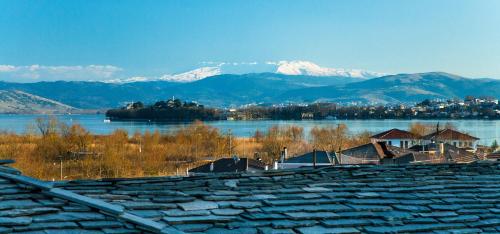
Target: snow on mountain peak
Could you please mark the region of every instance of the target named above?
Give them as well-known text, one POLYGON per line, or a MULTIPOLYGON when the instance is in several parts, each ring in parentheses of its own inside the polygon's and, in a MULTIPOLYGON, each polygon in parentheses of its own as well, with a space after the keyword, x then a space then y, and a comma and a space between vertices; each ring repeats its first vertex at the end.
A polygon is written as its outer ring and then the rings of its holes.
POLYGON ((223 74, 240 74, 264 72, 273 72, 288 75, 299 75, 322 76, 335 76, 355 78, 372 78, 387 75, 383 73, 352 69, 341 69, 322 67, 312 62, 296 60, 294 61, 286 61, 259 63, 255 62, 249 63, 237 63, 221 62, 219 63, 211 62, 212 66, 207 66, 181 73, 175 74, 166 74, 161 76, 151 77, 144 77, 140 76, 123 79, 114 79, 103 81, 109 83, 123 83, 161 80, 163 81, 185 83, 197 81, 212 76, 223 74))
POLYGON ((203 67, 186 72, 178 74, 170 75, 164 75, 158 79, 173 82, 191 82, 203 79, 207 77, 208 77, 221 74, 221 70, 219 66, 215 67, 203 67))
POLYGON ((334 68, 322 67, 314 63, 307 61, 300 61, 280 61, 276 63, 277 67, 276 72, 279 73, 289 75, 300 75, 323 76, 339 76, 357 78, 370 78, 382 76, 387 74, 382 73, 366 71, 354 69, 338 69, 334 68))

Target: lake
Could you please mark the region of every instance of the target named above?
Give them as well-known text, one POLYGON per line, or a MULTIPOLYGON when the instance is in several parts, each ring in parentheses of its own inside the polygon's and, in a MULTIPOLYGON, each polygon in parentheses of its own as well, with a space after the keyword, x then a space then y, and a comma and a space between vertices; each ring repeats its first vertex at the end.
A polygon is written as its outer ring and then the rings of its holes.
MULTIPOLYGON (((335 126, 341 122, 347 125, 351 133, 358 133, 366 130, 375 133, 387 130, 393 128, 407 129, 412 122, 420 122, 434 124, 440 122, 442 127, 447 122, 451 122, 460 130, 481 138, 480 144, 490 145, 494 139, 500 142, 500 120, 412 120, 321 120, 285 121, 258 120, 254 121, 220 121, 206 122, 207 124, 217 128, 224 132, 231 130, 232 134, 239 136, 252 136, 256 130, 264 131, 268 128, 274 125, 295 125, 303 127, 306 134, 315 126, 335 126)), ((76 123, 80 124, 94 134, 107 134, 117 129, 124 129, 131 133, 138 131, 143 132, 147 130, 152 131, 157 130, 163 133, 174 131, 187 125, 187 123, 172 123, 128 122, 105 122, 105 115, 55 115, 59 120, 68 124, 76 123)), ((47 116, 42 115, 14 115, 2 114, 0 117, 0 130, 5 131, 19 133, 24 133, 33 128, 36 118, 47 116)))

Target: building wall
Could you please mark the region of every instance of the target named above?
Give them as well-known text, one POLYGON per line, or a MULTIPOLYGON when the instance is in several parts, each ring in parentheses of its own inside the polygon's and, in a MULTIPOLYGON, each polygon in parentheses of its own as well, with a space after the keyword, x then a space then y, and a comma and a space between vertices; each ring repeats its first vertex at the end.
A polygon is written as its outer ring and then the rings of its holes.
MULTIPOLYGON (((439 142, 447 143, 456 147, 461 148, 465 148, 469 147, 475 150, 477 147, 478 141, 470 141, 452 140, 445 140, 439 142)), ((427 144, 432 143, 432 141, 430 140, 426 140, 422 143, 427 144)))

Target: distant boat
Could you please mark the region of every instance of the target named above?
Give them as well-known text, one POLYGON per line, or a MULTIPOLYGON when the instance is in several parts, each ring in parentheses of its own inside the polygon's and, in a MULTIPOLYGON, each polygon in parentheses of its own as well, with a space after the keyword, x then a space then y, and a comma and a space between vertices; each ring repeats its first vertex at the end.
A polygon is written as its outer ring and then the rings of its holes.
POLYGON ((110 123, 112 121, 109 119, 104 119, 104 121, 102 122, 106 123, 110 123))

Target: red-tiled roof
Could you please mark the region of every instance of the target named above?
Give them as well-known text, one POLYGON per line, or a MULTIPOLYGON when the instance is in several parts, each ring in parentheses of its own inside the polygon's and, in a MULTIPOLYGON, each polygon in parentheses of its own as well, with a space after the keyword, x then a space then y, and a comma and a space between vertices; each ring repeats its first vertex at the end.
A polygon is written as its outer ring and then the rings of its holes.
POLYGON ((450 129, 445 129, 443 130, 442 130, 437 133, 435 132, 427 135, 423 137, 424 139, 431 140, 436 140, 437 137, 440 140, 479 140, 479 138, 463 133, 450 129))
POLYGON ((420 137, 410 132, 394 128, 387 131, 382 132, 375 135, 371 136, 371 138, 382 139, 416 139, 420 138, 420 137))

